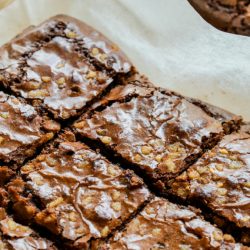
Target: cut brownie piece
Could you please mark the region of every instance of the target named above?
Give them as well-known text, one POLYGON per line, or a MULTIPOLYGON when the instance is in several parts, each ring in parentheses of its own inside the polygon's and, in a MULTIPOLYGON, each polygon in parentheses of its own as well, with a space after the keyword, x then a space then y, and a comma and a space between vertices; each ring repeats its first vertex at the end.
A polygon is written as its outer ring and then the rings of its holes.
MULTIPOLYGON (((197 162, 181 175, 176 178, 170 186, 171 188, 170 192, 184 200, 191 201, 196 204, 200 204, 201 202, 207 207, 211 209, 212 213, 219 215, 227 221, 233 222, 238 228, 242 228, 242 231, 249 232, 244 237, 243 241, 250 243, 250 159, 250 134, 243 131, 225 136, 221 142, 214 148, 210 151, 204 154, 197 162)), ((250 131, 250 126, 246 126, 241 130, 250 131)))
POLYGON ((214 118, 213 115, 206 112, 200 107, 190 102, 183 97, 173 92, 161 89, 137 86, 131 84, 124 87, 120 86, 112 90, 110 94, 102 101, 100 106, 94 111, 89 112, 81 117, 74 125, 76 133, 86 138, 98 143, 101 148, 104 146, 120 157, 127 163, 133 164, 134 169, 139 169, 149 177, 153 179, 154 184, 163 185, 170 179, 178 175, 184 170, 206 149, 213 146, 222 136, 224 132, 223 127, 230 126, 230 121, 224 121, 222 126, 222 121, 214 118))
MULTIPOLYGON (((39 115, 37 111, 31 106, 26 103, 21 99, 6 94, 0 91, 0 165, 3 165, 2 162, 9 163, 11 162, 16 163, 21 163, 27 158, 33 155, 37 148, 49 140, 53 138, 55 132, 56 132, 60 129, 60 125, 56 122, 50 119, 44 114, 39 115)), ((9 164, 14 168, 16 166, 13 164, 9 164)))
POLYGON ((53 244, 53 243, 46 239, 41 237, 35 232, 30 228, 17 223, 10 217, 7 215, 4 208, 0 208, 0 249, 7 250, 53 250, 57 249, 53 244))
POLYGON ((99 154, 91 150, 85 145, 74 140, 74 136, 69 132, 65 132, 64 138, 56 145, 52 146, 34 160, 20 169, 25 181, 18 179, 9 184, 8 189, 13 205, 13 209, 18 218, 30 222, 34 221, 35 223, 48 229, 55 235, 59 235, 65 245, 74 249, 84 249, 88 247, 91 239, 104 238, 134 214, 151 196, 148 190, 144 185, 141 179, 128 170, 123 170, 119 167, 112 164, 99 154))
POLYGON ((101 34, 83 23, 73 18, 61 15, 52 18, 37 27, 31 27, 0 49, 0 83, 7 88, 27 99, 32 100, 34 105, 43 105, 48 111, 52 112, 55 118, 67 119, 76 115, 90 102, 98 96, 120 75, 124 75, 132 70, 130 62, 120 49, 101 34))
POLYGON ((199 13, 203 18, 217 28, 227 32, 244 35, 250 36, 250 0, 188 0, 191 4, 199 13))
POLYGON ((138 250, 151 249, 178 249, 182 250, 195 249, 235 249, 250 249, 234 242, 233 236, 227 234, 223 234, 222 231, 207 222, 200 216, 199 211, 193 208, 179 206, 159 198, 155 198, 144 208, 142 212, 126 225, 124 230, 116 232, 113 237, 105 242, 101 241, 96 241, 93 245, 93 249, 104 250, 109 250, 116 249, 123 250, 134 249, 138 250))

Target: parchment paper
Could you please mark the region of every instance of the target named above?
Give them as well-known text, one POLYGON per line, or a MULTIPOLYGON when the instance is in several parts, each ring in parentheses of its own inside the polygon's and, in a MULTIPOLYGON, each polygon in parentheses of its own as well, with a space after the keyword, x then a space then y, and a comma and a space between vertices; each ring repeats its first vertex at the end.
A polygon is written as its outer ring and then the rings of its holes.
POLYGON ((245 119, 250 120, 250 38, 224 33, 215 29, 204 21, 192 8, 186 0, 16 0, 12 4, 0 11, 0 44, 4 43, 31 24, 38 24, 50 16, 62 13, 74 16, 88 23, 102 32, 120 46, 127 54, 138 68, 150 78, 155 84, 173 89, 189 96, 196 97, 244 116, 245 119))

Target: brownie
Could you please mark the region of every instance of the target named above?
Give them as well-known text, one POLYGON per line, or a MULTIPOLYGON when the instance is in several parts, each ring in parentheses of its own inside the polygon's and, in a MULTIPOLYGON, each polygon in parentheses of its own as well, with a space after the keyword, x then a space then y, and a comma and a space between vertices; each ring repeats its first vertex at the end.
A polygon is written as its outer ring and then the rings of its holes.
POLYGON ((82 143, 74 140, 74 135, 68 130, 56 145, 51 146, 35 159, 21 168, 21 173, 24 179, 17 178, 8 185, 8 192, 10 195, 13 210, 17 217, 22 220, 29 223, 35 223, 45 228, 54 234, 59 236, 65 246, 75 249, 87 249, 92 239, 104 238, 128 219, 152 196, 143 183, 144 182, 131 171, 127 170, 122 170, 119 166, 111 164, 108 160, 82 143))
POLYGON ((31 27, 5 45, 0 50, 0 85, 27 99, 37 106, 43 106, 47 110, 53 114, 55 118, 66 119, 77 115, 82 112, 82 109, 94 100, 113 84, 114 80, 127 73, 133 71, 131 64, 127 58, 118 47, 98 32, 84 23, 74 18, 62 15, 58 15, 50 19, 36 27, 31 27))
POLYGON ((93 145, 97 143, 99 148, 106 148, 112 158, 115 154, 128 167, 131 163, 134 170, 138 170, 143 175, 152 180, 154 184, 159 186, 162 192, 166 182, 170 179, 178 175, 183 171, 205 150, 211 147, 221 138, 224 133, 224 128, 231 125, 231 120, 224 121, 218 120, 213 115, 205 111, 199 106, 192 103, 182 96, 170 91, 157 88, 140 86, 129 84, 124 87, 120 86, 112 90, 108 96, 104 98, 100 106, 94 111, 84 114, 74 125, 75 130, 78 135, 93 145))
POLYGON ((128 223, 123 230, 115 233, 113 237, 106 241, 96 241, 93 245, 93 249, 104 250, 109 250, 116 249, 123 250, 134 249, 138 250, 151 249, 178 249, 182 250, 191 249, 240 249, 250 249, 239 244, 234 243, 234 238, 230 235, 221 233, 223 232, 203 219, 200 215, 199 211, 190 207, 184 207, 176 205, 164 199, 159 198, 155 198, 143 209, 141 213, 128 223))
POLYGON ((217 28, 224 31, 232 33, 250 36, 250 0, 188 0, 191 4, 198 12, 204 19, 217 28))
POLYGON ((7 250, 53 250, 57 249, 53 244, 52 242, 40 236, 30 228, 28 227, 15 222, 12 217, 8 216, 4 208, 0 208, 0 249, 7 250))
POLYGON ((52 120, 44 113, 38 112, 35 108, 28 104, 23 100, 10 95, 8 95, 0 91, 0 166, 7 162, 11 167, 15 168, 15 164, 11 163, 22 163, 26 159, 34 154, 37 148, 39 147, 49 140, 53 138, 55 133, 60 129, 60 125, 56 122, 52 120))
POLYGON ((170 193, 182 199, 197 205, 202 204, 210 209, 212 213, 223 218, 225 222, 231 222, 235 224, 237 231, 248 232, 248 235, 245 235, 242 241, 250 243, 250 192, 250 134, 245 132, 244 129, 250 131, 250 126, 244 126, 241 132, 225 136, 221 142, 214 148, 210 151, 206 153, 192 166, 186 171, 176 178, 170 185, 170 193))

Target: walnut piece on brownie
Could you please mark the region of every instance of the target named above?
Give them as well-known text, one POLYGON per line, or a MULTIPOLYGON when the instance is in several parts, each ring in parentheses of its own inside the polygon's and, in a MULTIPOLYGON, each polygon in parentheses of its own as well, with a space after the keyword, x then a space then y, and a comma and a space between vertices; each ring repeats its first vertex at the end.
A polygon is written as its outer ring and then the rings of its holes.
POLYGON ((93 110, 83 115, 74 125, 75 132, 83 138, 87 138, 92 143, 98 143, 100 148, 104 147, 112 152, 110 154, 117 155, 130 166, 152 179, 154 184, 160 188, 157 190, 164 191, 165 185, 168 180, 177 176, 191 164, 201 153, 215 145, 224 134, 231 130, 232 124, 239 125, 240 118, 234 115, 217 118, 212 111, 209 112, 199 105, 196 105, 180 95, 170 91, 157 88, 129 84, 115 88, 100 102, 100 106, 93 110), (235 123, 231 121, 235 119, 235 123))
MULTIPOLYGON (((32 156, 39 147, 54 137, 54 134, 60 130, 60 124, 50 119, 45 113, 41 114, 33 107, 20 98, 15 97, 4 93, 0 91, 0 162, 9 163, 22 163, 26 159, 32 156)), ((11 167, 15 168, 15 164, 10 164, 10 168, 11 167)))
POLYGON ((65 246, 77 249, 84 249, 88 247, 91 239, 104 238, 133 215, 152 196, 143 183, 144 182, 131 171, 127 170, 123 170, 118 166, 111 164, 109 161, 80 142, 72 140, 74 136, 69 132, 65 132, 66 136, 58 142, 47 149, 35 159, 20 169, 24 180, 18 178, 12 181, 8 186, 8 191, 13 205, 13 209, 16 216, 30 223, 35 223, 51 231, 55 236, 58 235, 65 246), (70 142, 67 138, 71 137, 70 142), (34 200, 38 202, 34 204, 34 200))
POLYGON ((34 231, 30 228, 28 227, 15 222, 12 217, 8 216, 6 213, 5 209, 1 207, 0 210, 0 249, 7 250, 22 250, 24 249, 29 250, 33 250, 37 249, 42 250, 55 250, 57 249, 52 242, 40 236, 34 231))
POLYGON ((66 119, 73 117, 81 113, 83 108, 104 92, 118 76, 122 76, 134 70, 129 60, 118 47, 100 33, 84 23, 74 18, 63 15, 59 15, 51 18, 38 26, 31 27, 5 45, 0 50, 0 84, 6 88, 27 99, 37 106, 42 105, 45 109, 53 114, 55 118, 66 119))
POLYGON ((161 198, 155 198, 134 218, 126 225, 124 229, 115 233, 114 236, 106 241, 97 240, 92 245, 94 250, 111 250, 116 249, 123 250, 134 249, 138 250, 151 249, 179 249, 183 250, 190 249, 229 249, 234 250, 239 249, 250 249, 234 242, 234 239, 231 235, 225 234, 219 229, 203 219, 200 215, 199 211, 190 207, 179 206, 161 198))
POLYGON ((203 203, 204 206, 210 208, 213 214, 220 216, 225 222, 232 222, 236 227, 238 232, 242 230, 243 234, 242 242, 250 243, 250 196, 249 198, 250 190, 250 134, 245 132, 250 130, 250 126, 244 126, 240 132, 231 134, 224 137, 216 147, 206 153, 192 166, 175 179, 170 185, 170 193, 194 204, 198 204, 203 203))

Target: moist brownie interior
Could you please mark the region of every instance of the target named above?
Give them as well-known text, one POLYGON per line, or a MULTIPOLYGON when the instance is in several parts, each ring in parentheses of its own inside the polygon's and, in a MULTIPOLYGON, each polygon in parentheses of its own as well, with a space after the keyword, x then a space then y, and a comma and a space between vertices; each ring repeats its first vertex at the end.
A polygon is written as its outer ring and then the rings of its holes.
POLYGON ((0 249, 34 250, 39 249, 152 249, 250 249, 242 244, 249 245, 249 158, 250 146, 248 142, 250 134, 250 125, 243 125, 241 117, 196 99, 185 97, 172 91, 156 87, 144 76, 139 73, 121 50, 99 32, 71 17, 58 15, 36 27, 32 26, 5 45, 0 50, 0 239, 0 249), (197 166, 205 171, 205 178, 196 170, 197 166), (210 162, 215 161, 217 165, 212 167, 210 162))

